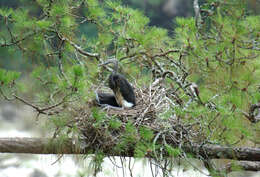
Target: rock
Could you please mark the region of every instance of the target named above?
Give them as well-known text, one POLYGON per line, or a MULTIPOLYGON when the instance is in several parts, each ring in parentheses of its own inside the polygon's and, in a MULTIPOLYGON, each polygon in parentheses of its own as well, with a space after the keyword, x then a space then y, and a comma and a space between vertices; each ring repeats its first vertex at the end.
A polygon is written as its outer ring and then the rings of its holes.
POLYGON ((29 177, 48 177, 46 174, 38 169, 35 169, 30 175, 29 177))

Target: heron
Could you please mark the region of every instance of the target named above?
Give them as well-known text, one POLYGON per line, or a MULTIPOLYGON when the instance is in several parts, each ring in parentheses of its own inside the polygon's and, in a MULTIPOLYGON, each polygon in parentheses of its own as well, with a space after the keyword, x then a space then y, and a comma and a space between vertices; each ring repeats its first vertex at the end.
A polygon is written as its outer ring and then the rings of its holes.
MULTIPOLYGON (((99 65, 99 66, 103 66, 111 63, 114 64, 113 68, 113 72, 110 74, 108 82, 109 87, 113 90, 114 96, 115 99, 117 104, 119 107, 128 108, 134 107, 136 105, 136 101, 135 94, 133 88, 124 76, 118 73, 118 60, 114 59, 110 59, 105 62, 99 65)), ((112 106, 115 105, 114 100, 111 96, 112 95, 106 95, 105 98, 107 104, 112 106), (107 102, 111 102, 111 104, 109 103, 107 102)))
POLYGON ((96 100, 99 105, 103 107, 109 106, 119 108, 117 107, 121 107, 117 104, 117 102, 114 95, 109 93, 96 93, 96 100))

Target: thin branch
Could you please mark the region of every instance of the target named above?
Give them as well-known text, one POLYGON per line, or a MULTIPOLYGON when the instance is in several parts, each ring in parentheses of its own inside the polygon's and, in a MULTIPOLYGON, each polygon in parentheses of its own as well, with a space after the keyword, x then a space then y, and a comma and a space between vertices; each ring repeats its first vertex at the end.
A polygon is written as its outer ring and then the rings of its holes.
POLYGON ((14 94, 13 95, 16 99, 29 106, 33 108, 40 113, 44 113, 40 110, 42 109, 37 106, 33 104, 18 96, 14 94))
POLYGON ((165 52, 157 54, 153 56, 152 57, 152 58, 159 57, 166 56, 171 53, 176 53, 181 51, 178 49, 171 49, 173 50, 169 50, 165 52))
POLYGON ((61 36, 59 37, 66 41, 75 48, 78 52, 84 56, 91 57, 93 57, 98 58, 99 56, 99 54, 97 53, 92 53, 84 51, 81 47, 81 46, 78 45, 73 42, 67 38, 63 36, 62 37, 59 33, 58 35, 61 36))
POLYGON ((33 108, 40 114, 53 115, 58 113, 57 111, 53 112, 46 112, 44 111, 50 110, 59 106, 63 103, 64 103, 66 96, 64 97, 63 98, 60 102, 50 106, 48 106, 44 108, 40 108, 40 107, 33 104, 18 96, 14 94, 13 93, 14 98, 29 106, 33 108))
POLYGON ((22 38, 17 40, 12 40, 12 42, 8 43, 4 42, 6 43, 0 44, 0 47, 8 47, 14 45, 16 45, 30 37, 34 35, 36 33, 33 33, 29 34, 22 38))

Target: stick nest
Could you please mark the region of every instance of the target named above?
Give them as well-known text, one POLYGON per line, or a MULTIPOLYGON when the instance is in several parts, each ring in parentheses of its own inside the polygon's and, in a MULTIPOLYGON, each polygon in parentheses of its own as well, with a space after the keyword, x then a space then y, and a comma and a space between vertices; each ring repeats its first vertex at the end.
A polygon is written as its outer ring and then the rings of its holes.
POLYGON ((158 141, 164 141, 164 143, 176 144, 188 142, 193 134, 188 133, 193 127, 189 125, 185 125, 178 119, 176 115, 171 112, 170 114, 170 118, 166 116, 169 111, 172 111, 175 104, 167 95, 167 90, 163 83, 163 79, 156 79, 150 86, 143 88, 134 87, 136 98, 136 106, 132 108, 117 109, 108 107, 109 108, 97 108, 103 110, 103 118, 99 119, 97 115, 99 113, 93 113, 93 107, 97 106, 93 101, 86 106, 74 111, 74 116, 77 127, 80 129, 81 133, 80 139, 84 139, 83 148, 88 146, 95 147, 99 149, 111 149, 120 143, 120 139, 126 130, 126 123, 131 122, 137 129, 136 142, 141 139, 138 132, 140 127, 144 127, 148 128, 154 132, 154 143, 158 141), (110 127, 109 120, 120 120, 120 127, 115 129, 110 127))

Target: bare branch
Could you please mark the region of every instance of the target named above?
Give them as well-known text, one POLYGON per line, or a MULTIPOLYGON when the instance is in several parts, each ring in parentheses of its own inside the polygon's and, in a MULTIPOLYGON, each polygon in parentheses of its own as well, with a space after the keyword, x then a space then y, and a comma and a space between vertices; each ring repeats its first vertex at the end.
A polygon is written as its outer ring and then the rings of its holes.
POLYGON ((16 99, 20 101, 26 105, 27 105, 33 108, 40 113, 41 112, 41 108, 40 108, 37 106, 31 103, 20 97, 15 95, 14 93, 13 95, 16 99))
POLYGON ((71 44, 69 45, 72 45, 78 52, 84 56, 91 57, 97 57, 95 58, 99 57, 99 54, 97 53, 92 53, 84 51, 81 47, 81 46, 78 45, 73 42, 67 38, 63 36, 60 36, 60 33, 59 35, 61 38, 69 43, 71 44))
MULTIPOLYGON (((95 152, 95 147, 89 146, 83 150, 79 150, 76 146, 71 139, 61 142, 57 139, 45 138, 0 138, 0 153, 21 153, 44 154, 83 154, 86 152, 95 152)), ((204 146, 195 145, 189 146, 183 145, 183 149, 193 154, 198 154, 204 158, 221 159, 232 159, 237 160, 256 161, 260 161, 260 148, 256 148, 240 147, 239 148, 233 147, 225 147, 217 145, 202 145, 204 146)), ((113 147, 106 147, 106 149, 102 149, 106 156, 115 156, 134 157, 134 149, 129 147, 128 151, 121 151, 119 152, 113 151, 113 147)), ((176 144, 169 144, 176 147, 176 144)), ((167 153, 162 155, 167 156, 167 153)))
POLYGON ((59 106, 62 105, 65 101, 66 96, 64 97, 63 98, 61 101, 53 105, 42 108, 40 108, 40 107, 33 104, 18 96, 14 94, 13 93, 14 98, 29 106, 33 108, 40 114, 53 115, 58 113, 58 111, 50 112, 44 112, 50 110, 59 106))
POLYGON ((71 141, 60 143, 57 140, 49 138, 0 138, 0 150, 1 152, 10 153, 22 153, 43 154, 72 154, 73 152, 72 148, 73 146, 71 141))

